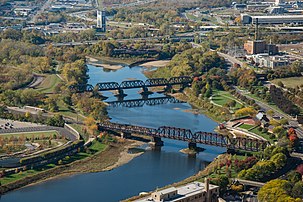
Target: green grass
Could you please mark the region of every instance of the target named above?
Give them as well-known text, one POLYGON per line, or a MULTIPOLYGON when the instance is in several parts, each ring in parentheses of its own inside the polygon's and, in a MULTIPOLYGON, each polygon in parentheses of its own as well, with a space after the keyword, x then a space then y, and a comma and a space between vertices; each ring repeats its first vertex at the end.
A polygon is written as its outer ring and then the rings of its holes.
POLYGON ((106 149, 107 145, 104 144, 99 142, 100 141, 94 141, 93 144, 88 148, 91 150, 95 152, 105 151, 104 150, 106 149))
POLYGON ((243 124, 238 127, 244 129, 248 130, 252 128, 253 127, 255 126, 247 124, 243 124))
POLYGON ((238 109, 242 108, 242 102, 241 102, 238 100, 232 95, 228 92, 224 91, 214 91, 213 93, 212 100, 214 103, 219 105, 223 107, 225 104, 233 100, 237 101, 236 102, 236 107, 235 105, 234 109, 238 109))
POLYGON ((57 85, 58 85, 61 80, 54 74, 48 74, 46 77, 36 89, 42 93, 49 94, 55 93, 54 92, 54 90, 57 85))
POLYGON ((249 132, 251 132, 254 133, 264 138, 270 142, 271 143, 273 143, 276 138, 272 139, 271 140, 269 136, 270 134, 269 133, 265 133, 261 131, 258 130, 258 126, 257 128, 255 128, 249 132))
POLYGON ((59 135, 57 131, 43 131, 41 132, 27 132, 17 133, 1 134, 0 138, 6 138, 17 137, 15 136, 19 137, 22 136, 26 138, 41 137, 42 135, 46 137, 53 137, 54 133, 58 138, 59 135))
MULTIPOLYGON (((34 175, 42 171, 56 167, 58 165, 52 164, 48 164, 48 165, 38 168, 24 171, 9 175, 2 178, 0 178, 0 181, 2 185, 10 183, 21 179, 27 177, 34 175)), ((68 158, 63 159, 61 163, 66 164, 92 156, 97 153, 104 151, 107 147, 108 146, 98 141, 94 141, 92 145, 89 148, 87 153, 85 152, 80 152, 68 158)))
POLYGON ((89 136, 87 133, 85 134, 82 129, 82 125, 78 124, 69 124, 70 126, 74 128, 78 133, 79 131, 80 136, 82 136, 82 137, 86 142, 88 140, 89 136))
POLYGON ((286 87, 296 88, 294 87, 298 86, 303 85, 303 76, 301 77, 294 77, 279 79, 275 79, 271 81, 273 83, 277 85, 280 80, 286 87))
POLYGON ((84 118, 82 116, 78 115, 77 114, 73 109, 68 107, 61 99, 58 103, 57 102, 59 108, 58 113, 62 115, 62 116, 69 117, 75 120, 82 121, 84 121, 84 118))
POLYGON ((34 175, 40 172, 48 169, 56 167, 55 166, 55 164, 49 164, 40 168, 28 170, 20 172, 3 177, 0 181, 2 185, 10 183, 21 179, 27 177, 34 175))

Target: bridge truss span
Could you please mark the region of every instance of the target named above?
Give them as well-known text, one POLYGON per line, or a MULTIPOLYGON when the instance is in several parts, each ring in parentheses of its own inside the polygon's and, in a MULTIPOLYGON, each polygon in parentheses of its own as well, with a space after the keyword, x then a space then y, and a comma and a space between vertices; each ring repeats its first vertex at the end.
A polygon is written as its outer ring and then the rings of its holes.
POLYGON ((100 123, 98 127, 102 130, 109 130, 118 132, 133 133, 141 134, 149 136, 156 138, 165 138, 184 141, 191 143, 197 143, 215 146, 224 147, 228 149, 242 150, 249 151, 262 151, 270 144, 267 142, 262 140, 239 137, 234 138, 229 136, 215 133, 205 132, 200 131, 194 133, 189 129, 179 128, 167 126, 162 126, 157 129, 131 125, 105 122, 107 123, 100 123))
POLYGON ((147 79, 145 82, 145 86, 148 87, 164 86, 168 85, 169 83, 167 79, 163 78, 156 78, 152 79, 147 79))
POLYGON ((118 90, 120 88, 118 83, 116 82, 105 82, 101 83, 98 83, 96 84, 98 91, 103 91, 114 90, 118 90))
POLYGON ((135 88, 142 88, 146 90, 148 87, 167 86, 172 87, 170 86, 177 85, 182 85, 182 87, 185 87, 190 85, 192 81, 192 78, 187 76, 182 76, 180 77, 173 77, 169 79, 162 78, 158 78, 148 79, 146 81, 138 80, 134 80, 122 81, 120 84, 116 82, 104 82, 98 83, 97 82, 96 87, 91 86, 93 85, 88 84, 86 85, 90 88, 85 89, 82 85, 71 85, 69 88, 72 90, 79 92, 87 91, 91 91, 95 88, 100 91, 119 90, 135 88))
POLYGON ((120 84, 119 88, 120 86, 120 89, 126 89, 137 88, 141 88, 145 87, 145 83, 143 81, 139 80, 130 80, 128 81, 124 81, 120 84))
POLYGON ((151 106, 163 104, 170 103, 185 103, 173 97, 156 97, 156 98, 138 99, 124 100, 120 101, 116 101, 106 102, 108 103, 110 107, 142 107, 145 105, 151 106))

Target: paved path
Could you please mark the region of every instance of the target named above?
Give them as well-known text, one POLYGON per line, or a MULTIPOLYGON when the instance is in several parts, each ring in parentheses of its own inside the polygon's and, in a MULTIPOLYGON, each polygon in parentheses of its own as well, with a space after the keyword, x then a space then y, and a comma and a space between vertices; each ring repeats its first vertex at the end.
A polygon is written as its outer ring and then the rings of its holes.
POLYGON ((237 181, 241 183, 242 184, 252 186, 258 187, 262 187, 266 184, 265 183, 254 181, 248 180, 244 180, 236 178, 235 177, 234 181, 237 181))

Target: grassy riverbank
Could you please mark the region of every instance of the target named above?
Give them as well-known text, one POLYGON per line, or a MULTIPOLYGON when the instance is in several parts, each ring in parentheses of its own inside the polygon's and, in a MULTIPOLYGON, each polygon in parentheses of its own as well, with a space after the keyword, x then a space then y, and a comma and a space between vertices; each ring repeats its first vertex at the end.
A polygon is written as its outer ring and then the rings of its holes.
POLYGON ((67 157, 60 161, 56 164, 51 164, 35 169, 30 169, 23 172, 18 172, 14 174, 1 178, 0 194, 2 194, 15 189, 23 187, 27 185, 37 183, 54 178, 59 178, 63 176, 73 175, 78 173, 97 172, 108 170, 110 170, 116 167, 124 164, 128 162, 133 158, 143 153, 132 154, 128 154, 128 149, 142 144, 143 143, 131 140, 122 140, 115 143, 113 143, 106 145, 97 141, 94 142, 86 151, 80 152, 73 156, 67 157))
POLYGON ((196 111, 201 114, 203 114, 210 118, 218 123, 228 120, 231 118, 231 115, 228 110, 225 110, 224 108, 216 106, 212 104, 207 100, 203 100, 191 95, 190 96, 190 92, 183 92, 185 93, 181 93, 169 94, 182 101, 188 102, 190 104, 195 108, 197 109, 196 111))

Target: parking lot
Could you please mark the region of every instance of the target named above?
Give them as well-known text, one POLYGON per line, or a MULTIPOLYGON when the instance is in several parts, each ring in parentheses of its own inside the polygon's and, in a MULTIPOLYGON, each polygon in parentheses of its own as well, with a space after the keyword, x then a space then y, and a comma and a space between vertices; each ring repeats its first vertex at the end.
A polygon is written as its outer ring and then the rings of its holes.
POLYGON ((0 130, 4 130, 8 129, 19 128, 36 127, 40 127, 43 126, 38 124, 32 123, 22 122, 10 120, 2 119, 0 119, 0 130))

